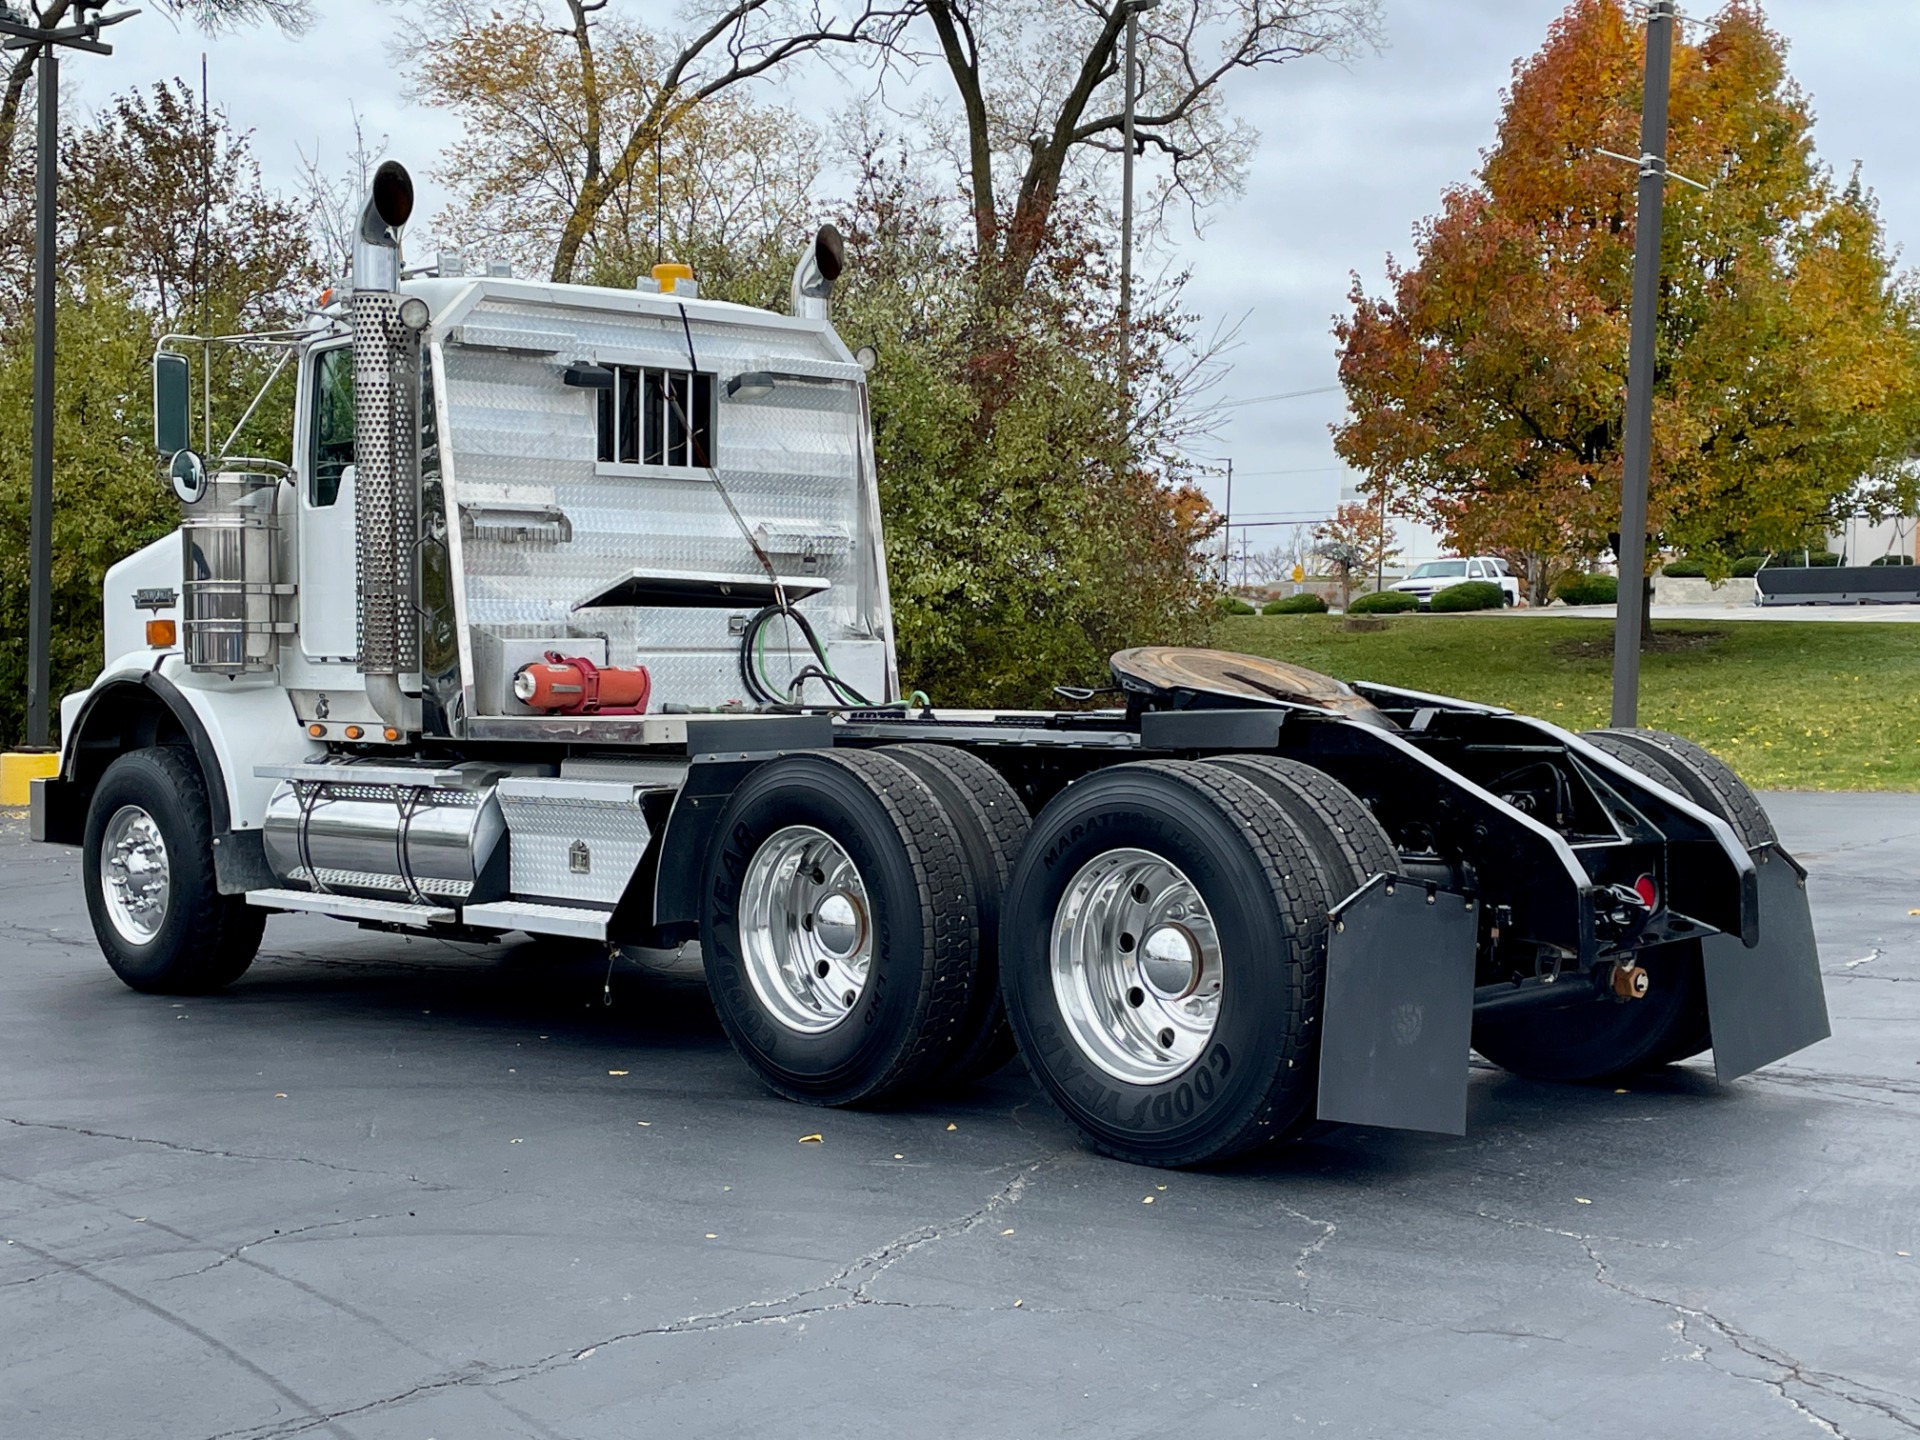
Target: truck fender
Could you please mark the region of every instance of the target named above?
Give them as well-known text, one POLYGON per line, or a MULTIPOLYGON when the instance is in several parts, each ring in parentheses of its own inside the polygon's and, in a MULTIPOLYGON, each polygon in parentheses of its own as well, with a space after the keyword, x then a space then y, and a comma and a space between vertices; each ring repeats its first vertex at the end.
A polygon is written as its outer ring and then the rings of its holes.
POLYGON ((675 942, 696 938, 700 919, 700 899, 706 863, 721 815, 736 788, 749 774, 774 756, 769 754, 746 758, 695 757, 659 840, 653 899, 653 923, 662 941, 675 942))
MULTIPOLYGON (((285 746, 274 745, 271 736, 252 733, 255 727, 233 727, 251 733, 247 756, 237 755, 235 741, 204 693, 180 687, 156 669, 122 670, 104 677, 87 692, 64 727, 62 765, 57 777, 37 783, 32 820, 34 838, 75 845, 82 841, 90 797, 108 766, 126 751, 169 743, 191 749, 207 785, 217 882, 221 893, 238 893, 275 884, 265 862, 254 792, 272 785, 254 780, 252 770, 260 740, 296 759, 315 748, 296 736, 289 715, 285 746)), ((259 696, 274 696, 286 705, 284 690, 258 691, 259 696)))

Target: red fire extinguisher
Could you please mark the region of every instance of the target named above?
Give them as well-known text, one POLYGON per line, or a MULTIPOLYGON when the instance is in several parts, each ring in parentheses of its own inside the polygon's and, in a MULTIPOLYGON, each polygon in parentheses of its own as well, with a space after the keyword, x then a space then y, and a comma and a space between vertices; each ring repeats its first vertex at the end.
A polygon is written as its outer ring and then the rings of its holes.
POLYGON ((645 666, 600 668, 587 658, 548 651, 543 662, 532 662, 522 667, 513 678, 513 695, 530 708, 563 714, 644 714, 650 695, 650 676, 645 666))

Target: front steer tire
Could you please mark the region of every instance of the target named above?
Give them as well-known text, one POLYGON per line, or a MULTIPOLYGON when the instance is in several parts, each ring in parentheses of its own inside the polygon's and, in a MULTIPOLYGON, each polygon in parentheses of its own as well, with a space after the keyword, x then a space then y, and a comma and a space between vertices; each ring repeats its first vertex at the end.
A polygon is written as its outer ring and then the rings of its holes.
POLYGON ((1219 766, 1159 760, 1113 766, 1068 787, 1037 818, 1010 885, 1003 921, 1002 984, 1010 1021, 1029 1069, 1064 1116, 1093 1149, 1137 1163, 1174 1168, 1218 1161, 1296 1133, 1312 1119, 1325 962, 1329 879, 1314 848, 1294 820, 1252 782, 1219 766), (1181 932, 1198 937, 1195 985, 1181 998, 1163 970, 1148 973, 1156 936, 1181 932), (1212 1018, 1180 1031, 1191 999, 1212 1007, 1212 1018))
POLYGON ((876 1104, 920 1089, 954 1053, 974 990, 979 921, 971 876, 950 819, 929 787, 905 766, 879 752, 837 751, 790 755, 762 765, 735 790, 720 818, 704 874, 700 935, 708 987, 724 1030, 747 1065, 774 1091, 803 1103, 834 1106, 876 1104))
POLYGON ((117 977, 136 991, 161 994, 203 994, 225 987, 246 971, 260 948, 266 913, 218 890, 213 857, 211 813, 204 779, 193 758, 175 747, 134 750, 117 758, 105 771, 90 801, 83 846, 83 874, 89 915, 99 943, 117 977))

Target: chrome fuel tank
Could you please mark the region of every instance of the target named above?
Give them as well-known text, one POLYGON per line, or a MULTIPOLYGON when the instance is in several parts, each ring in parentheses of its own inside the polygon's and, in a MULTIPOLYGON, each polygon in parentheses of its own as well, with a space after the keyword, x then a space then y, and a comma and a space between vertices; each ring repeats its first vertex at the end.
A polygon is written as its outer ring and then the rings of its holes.
POLYGON ((269 803, 263 827, 266 856, 275 875, 288 885, 389 898, 485 901, 504 896, 508 881, 506 826, 494 791, 501 767, 462 764, 445 770, 409 772, 399 766, 298 766, 300 774, 282 780, 269 803))

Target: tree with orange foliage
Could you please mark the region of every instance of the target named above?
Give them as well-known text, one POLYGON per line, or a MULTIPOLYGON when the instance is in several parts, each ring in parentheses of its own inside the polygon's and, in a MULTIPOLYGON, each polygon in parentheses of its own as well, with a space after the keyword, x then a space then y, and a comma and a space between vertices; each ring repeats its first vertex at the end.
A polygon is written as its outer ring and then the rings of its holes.
MULTIPOLYGON (((1618 522, 1636 172, 1597 150, 1636 153, 1643 37, 1617 0, 1574 0, 1534 57, 1516 66, 1495 142, 1474 181, 1446 192, 1440 213, 1418 227, 1414 266, 1388 265, 1390 295, 1370 298, 1356 276, 1351 315, 1335 324, 1352 419, 1335 429, 1336 450, 1404 513, 1437 525, 1461 553, 1502 552, 1524 558, 1540 601, 1555 558, 1603 551, 1618 522)), ((1905 461, 1920 433, 1920 315, 1911 280, 1892 271, 1872 198, 1856 177, 1841 185, 1813 154, 1809 104, 1786 70, 1783 43, 1752 0, 1733 0, 1692 43, 1675 44, 1670 168, 1711 188, 1671 187, 1664 230, 1656 370, 1650 524, 1664 542, 1723 566, 1745 548, 1797 546, 1849 510, 1886 511, 1912 505, 1915 484, 1905 461)))
POLYGON ((1332 518, 1315 529, 1312 554, 1323 562, 1339 583, 1341 607, 1346 606, 1355 582, 1377 572, 1396 555, 1391 526, 1378 506, 1358 503, 1341 503, 1332 518))

